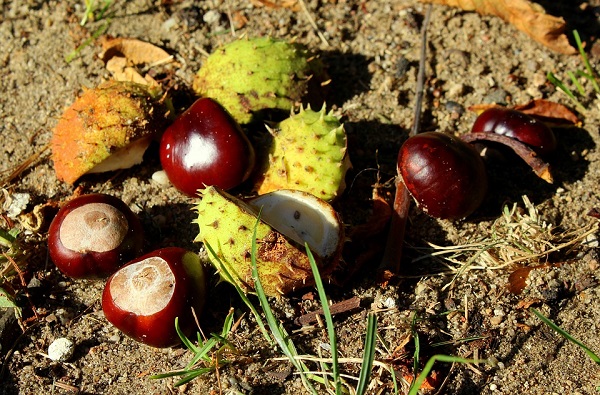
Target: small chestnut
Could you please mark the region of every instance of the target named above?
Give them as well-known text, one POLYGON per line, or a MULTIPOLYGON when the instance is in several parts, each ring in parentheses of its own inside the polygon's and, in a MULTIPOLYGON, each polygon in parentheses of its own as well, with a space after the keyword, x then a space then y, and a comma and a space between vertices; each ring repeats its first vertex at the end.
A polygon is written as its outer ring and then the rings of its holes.
POLYGON ((126 335, 141 343, 160 348, 176 345, 180 340, 175 329, 175 318, 179 317, 179 326, 188 336, 194 328, 194 312, 199 315, 204 304, 206 289, 203 267, 197 254, 178 247, 167 247, 152 252, 134 260, 121 268, 108 279, 102 295, 102 308, 107 320, 126 335))
POLYGON ((486 132, 500 134, 517 140, 531 147, 539 156, 545 156, 550 154, 556 150, 557 144, 556 138, 552 130, 545 123, 522 112, 512 109, 494 107, 486 110, 478 116, 472 127, 472 133, 486 132))
POLYGON ((113 273, 126 262, 140 255, 143 250, 144 236, 142 226, 138 218, 123 201, 113 196, 102 194, 90 194, 77 197, 67 203, 60 209, 49 227, 48 240, 48 246, 50 258, 62 273, 73 278, 105 278, 113 273))
POLYGON ((171 183, 180 191, 190 196, 196 196, 197 191, 211 185, 217 186, 225 190, 238 186, 248 178, 253 170, 255 163, 255 155, 253 147, 239 125, 225 109, 213 99, 207 98, 200 98, 195 102, 170 125, 162 136, 159 149, 161 163, 171 183))
POLYGON ((478 208, 487 193, 487 176, 483 161, 476 150, 469 144, 452 135, 439 132, 424 132, 411 137, 402 145, 398 157, 398 171, 401 176, 406 187, 419 206, 430 216, 443 219, 460 219, 466 217, 478 208))

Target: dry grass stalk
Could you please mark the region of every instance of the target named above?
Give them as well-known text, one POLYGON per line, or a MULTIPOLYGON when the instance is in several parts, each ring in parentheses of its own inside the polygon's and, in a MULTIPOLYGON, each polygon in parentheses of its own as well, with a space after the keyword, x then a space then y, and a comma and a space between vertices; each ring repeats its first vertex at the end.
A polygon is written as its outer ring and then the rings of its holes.
POLYGON ((591 221, 584 226, 573 229, 561 231, 556 226, 545 221, 527 196, 523 196, 524 210, 515 203, 511 208, 505 206, 502 215, 492 225, 490 235, 473 243, 446 247, 428 243, 430 247, 428 253, 417 260, 435 257, 441 258, 454 276, 451 282, 443 288, 451 287, 460 276, 470 270, 494 270, 506 268, 515 264, 536 265, 548 262, 552 253, 561 252, 568 252, 571 248, 581 244, 591 235, 599 230, 598 220, 591 221))

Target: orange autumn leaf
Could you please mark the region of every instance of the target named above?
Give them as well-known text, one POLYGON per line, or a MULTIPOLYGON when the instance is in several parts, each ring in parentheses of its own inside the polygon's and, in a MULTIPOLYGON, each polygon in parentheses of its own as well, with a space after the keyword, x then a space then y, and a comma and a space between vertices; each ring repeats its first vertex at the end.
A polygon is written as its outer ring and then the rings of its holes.
POLYGON ((533 39, 538 42, 557 52, 565 54, 574 54, 578 51, 570 45, 567 37, 564 33, 566 27, 566 23, 563 18, 546 14, 542 6, 531 2, 527 0, 420 0, 423 2, 440 4, 460 8, 466 11, 475 11, 483 15, 492 15, 497 16, 514 26, 528 35, 533 39))
POLYGON ((274 8, 286 8, 290 9, 294 11, 300 11, 301 9, 300 5, 298 0, 282 0, 284 1, 278 0, 273 1, 267 0, 251 0, 250 2, 255 6, 261 7, 274 8))

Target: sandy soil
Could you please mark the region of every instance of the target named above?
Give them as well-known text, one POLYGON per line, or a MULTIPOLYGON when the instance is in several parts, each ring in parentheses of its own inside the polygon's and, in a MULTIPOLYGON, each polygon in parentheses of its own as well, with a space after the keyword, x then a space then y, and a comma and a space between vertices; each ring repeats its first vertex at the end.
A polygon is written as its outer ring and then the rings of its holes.
MULTIPOLYGON (((408 387, 403 377, 412 363, 411 319, 416 312, 422 359, 438 353, 491 360, 491 365, 436 364, 438 394, 595 394, 600 390, 600 369, 583 350, 560 337, 529 312, 528 306, 534 306, 596 352, 600 352, 600 286, 595 231, 587 238, 527 266, 548 262, 562 264, 533 269, 521 295, 508 291, 509 276, 519 266, 475 260, 470 269, 455 275, 473 253, 458 255, 455 262, 427 257, 429 244, 456 246, 489 238, 504 205, 525 207, 521 195, 527 195, 543 219, 561 231, 582 232, 595 226, 595 220, 586 214, 599 204, 600 159, 598 150, 600 118, 599 103, 589 87, 582 101, 588 109, 581 128, 557 129, 559 151, 550 159, 556 181, 551 185, 539 180, 515 157, 490 160, 491 192, 481 208, 464 222, 432 220, 414 206, 411 211, 400 283, 380 288, 374 275, 378 257, 369 260, 345 286, 327 288, 333 303, 358 296, 362 308, 335 318, 341 356, 361 358, 368 311, 377 311, 380 335, 376 358, 394 367, 403 392, 408 387)), ((308 11, 318 30, 301 9, 261 7, 250 1, 113 1, 106 18, 80 26, 84 1, 1 1, 0 22, 0 170, 4 176, 46 145, 61 113, 86 88, 111 78, 99 56, 98 43, 83 46, 74 60, 66 63, 65 58, 107 23, 107 35, 142 39, 172 52, 178 63, 173 75, 182 92, 213 48, 243 35, 292 38, 319 52, 332 78, 327 104, 345 122, 353 168, 348 177, 350 187, 336 205, 349 227, 364 222, 369 215, 372 185, 381 182, 384 193, 391 194, 397 151, 411 128, 420 46, 420 29, 427 6, 412 0, 306 0, 308 11)), ((8 311, 1 318, 2 394, 82 393, 93 394, 193 394, 281 394, 304 393, 301 383, 277 349, 265 344, 254 321, 232 288, 213 279, 206 311, 200 319, 205 334, 218 330, 231 306, 242 320, 231 340, 238 349, 232 364, 175 389, 173 379, 151 380, 148 376, 184 367, 192 355, 183 348, 156 350, 128 339, 105 320, 99 303, 102 281, 75 281, 62 276, 47 257, 45 225, 34 231, 22 216, 12 220, 22 230, 21 242, 27 253, 27 287, 20 291, 22 305, 34 304, 39 317, 28 322, 28 328, 23 334, 8 311), (45 355, 49 344, 58 337, 69 337, 75 344, 75 353, 67 363, 52 362, 45 355)), ((502 102, 513 106, 540 97, 568 104, 566 97, 545 81, 549 71, 566 80, 566 72, 583 68, 580 58, 553 53, 500 19, 434 5, 430 25, 422 129, 459 134, 468 133, 476 115, 466 109, 474 104, 502 102)), ((121 197, 141 218, 148 232, 147 249, 176 245, 197 250, 190 199, 150 178, 160 167, 156 149, 150 149, 143 164, 122 172, 85 177, 77 184, 83 193, 101 191, 121 197)), ((5 186, 5 202, 22 192, 30 199, 21 214, 31 214, 39 204, 68 199, 75 189, 57 180, 47 151, 42 158, 5 186)), ((302 353, 327 355, 324 331, 318 325, 301 328, 293 323, 300 314, 317 309, 318 303, 304 297, 310 289, 272 303, 302 353)), ((552 14, 563 16, 589 43, 591 63, 597 62, 598 1, 578 2, 542 2, 552 14)), ((393 393, 390 373, 375 367, 369 394, 393 393)), ((344 365, 344 373, 357 376, 358 365, 344 365)), ((181 99, 179 111, 190 102, 181 99)), ((11 207, 4 205, 4 219, 11 207)))

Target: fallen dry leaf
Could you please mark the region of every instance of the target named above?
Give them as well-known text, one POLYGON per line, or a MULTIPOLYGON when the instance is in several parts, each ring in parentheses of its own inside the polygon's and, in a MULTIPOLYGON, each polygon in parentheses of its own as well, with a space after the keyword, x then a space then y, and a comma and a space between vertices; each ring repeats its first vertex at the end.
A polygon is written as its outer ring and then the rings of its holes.
POLYGON ((521 294, 527 284, 527 280, 529 275, 532 270, 552 268, 561 266, 565 262, 558 262, 560 263, 548 264, 544 264, 533 266, 529 266, 521 267, 515 270, 509 275, 507 287, 510 292, 516 295, 521 294))
POLYGON ((148 75, 144 76, 138 71, 137 66, 147 66, 167 64, 173 61, 173 56, 164 50, 150 43, 136 39, 128 38, 122 38, 102 37, 101 40, 103 51, 100 58, 105 62, 107 70, 111 72, 115 80, 120 81, 126 81, 155 86, 159 84, 148 75))
POLYGON ((535 117, 552 126, 581 126, 581 121, 574 112, 564 105, 544 99, 536 99, 522 105, 517 105, 513 107, 514 109, 535 117))
POLYGON ((144 64, 148 65, 160 63, 167 63, 172 61, 173 57, 166 51, 150 43, 136 39, 128 38, 120 38, 102 37, 101 42, 103 52, 100 56, 105 63, 114 56, 122 56, 126 58, 131 65, 139 65, 144 64))
POLYGON ((570 55, 578 53, 576 49, 570 45, 567 37, 564 33, 566 27, 566 23, 563 18, 546 14, 542 6, 526 0, 420 0, 425 3, 435 3, 460 8, 466 11, 475 11, 483 15, 492 15, 497 16, 509 23, 530 36, 531 38, 557 52, 570 55))
POLYGON ((157 86, 158 84, 155 80, 148 76, 146 77, 142 76, 136 69, 127 65, 127 58, 120 56, 116 56, 109 59, 106 63, 106 69, 113 75, 113 79, 120 81, 125 81, 139 83, 139 84, 157 86))
POLYGON ((538 305, 543 303, 543 300, 538 298, 527 298, 529 299, 520 300, 515 307, 517 309, 528 309, 532 306, 534 305, 538 305))
POLYGON ((300 11, 301 7, 298 0, 286 0, 280 1, 274 0, 276 1, 262 0, 251 0, 251 3, 255 6, 271 8, 288 8, 294 11, 300 11))

